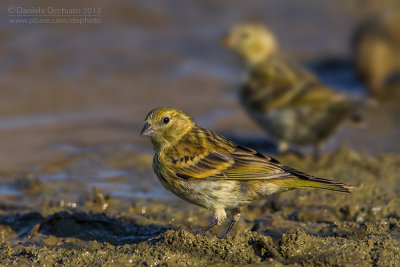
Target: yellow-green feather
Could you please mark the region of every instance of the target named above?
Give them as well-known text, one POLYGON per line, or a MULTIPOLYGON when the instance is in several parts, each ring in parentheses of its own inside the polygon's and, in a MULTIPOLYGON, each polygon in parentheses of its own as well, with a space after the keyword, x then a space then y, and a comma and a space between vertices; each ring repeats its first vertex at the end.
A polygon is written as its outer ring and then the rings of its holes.
POLYGON ((315 177, 285 166, 275 159, 249 148, 239 146, 219 135, 197 126, 189 116, 177 109, 160 108, 152 111, 146 118, 146 122, 155 127, 156 133, 151 137, 157 151, 154 161, 155 168, 161 177, 168 177, 187 180, 199 179, 255 181, 271 183, 287 189, 302 188, 314 188, 348 192, 351 186, 325 179, 315 177), (169 116, 171 120, 170 124, 162 125, 163 116, 169 116))

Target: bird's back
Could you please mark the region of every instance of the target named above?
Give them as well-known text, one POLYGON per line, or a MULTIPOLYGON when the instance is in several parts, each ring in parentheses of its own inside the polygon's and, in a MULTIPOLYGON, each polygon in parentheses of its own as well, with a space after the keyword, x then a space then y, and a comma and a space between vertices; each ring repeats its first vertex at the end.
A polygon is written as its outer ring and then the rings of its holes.
POLYGON ((329 88, 321 83, 315 76, 305 69, 298 66, 286 60, 280 56, 274 55, 249 70, 247 77, 242 87, 240 97, 242 104, 248 112, 250 116, 254 119, 275 138, 299 144, 315 143, 326 138, 336 127, 351 111, 351 102, 343 95, 329 88))

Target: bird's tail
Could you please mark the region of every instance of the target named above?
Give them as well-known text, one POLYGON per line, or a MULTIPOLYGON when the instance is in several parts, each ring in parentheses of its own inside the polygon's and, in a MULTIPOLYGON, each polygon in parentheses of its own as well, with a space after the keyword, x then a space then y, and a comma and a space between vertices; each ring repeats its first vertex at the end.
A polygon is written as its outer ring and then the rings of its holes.
POLYGON ((356 188, 353 186, 330 180, 321 178, 315 178, 303 179, 296 177, 292 178, 289 178, 285 179, 283 183, 285 187, 292 188, 290 189, 301 188, 306 188, 321 189, 337 191, 348 193, 351 193, 351 189, 356 188))
POLYGON ((282 181, 283 186, 293 189, 298 188, 308 188, 321 189, 337 191, 348 193, 351 193, 351 189, 353 189, 356 187, 349 185, 322 178, 315 177, 301 172, 290 168, 286 167, 288 172, 295 176, 289 177, 282 181))

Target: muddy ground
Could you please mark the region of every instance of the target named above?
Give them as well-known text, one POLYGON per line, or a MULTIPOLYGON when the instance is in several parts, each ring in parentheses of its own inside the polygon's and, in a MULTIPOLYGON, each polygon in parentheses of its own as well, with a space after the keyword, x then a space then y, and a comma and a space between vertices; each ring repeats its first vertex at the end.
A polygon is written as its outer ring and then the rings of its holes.
MULTIPOLYGON (((305 172, 357 186, 352 194, 307 190, 296 190, 257 201, 242 210, 242 217, 231 235, 224 239, 218 239, 228 225, 220 226, 202 236, 192 234, 208 223, 210 214, 207 210, 182 201, 164 189, 153 173, 151 166, 153 152, 149 140, 139 137, 144 117, 151 108, 163 105, 175 106, 186 111, 202 126, 223 134, 238 143, 271 154, 277 153, 274 144, 244 113, 236 98, 241 68, 235 58, 218 44, 218 39, 229 26, 239 21, 256 20, 270 24, 281 42, 281 49, 286 55, 313 69, 330 86, 362 101, 368 103, 363 85, 355 78, 351 63, 349 38, 359 18, 381 7, 383 1, 334 1, 250 1, 166 1, 96 2, 95 6, 101 8, 101 24, 13 24, 5 20, 0 22, 0 68, 0 265, 36 266, 41 265, 140 265, 145 266, 168 265, 307 265, 355 265, 400 266, 400 110, 397 100, 390 104, 369 104, 362 109, 363 123, 356 126, 346 122, 325 144, 321 158, 313 161, 309 148, 294 148, 301 152, 274 156, 284 163, 305 172)), ((15 7, 37 7, 36 1, 1 2, 1 10, 6 14, 15 7)), ((42 8, 55 5, 54 1, 41 1, 42 8)), ((76 7, 82 7, 76 2, 69 2, 76 7)))
MULTIPOLYGON (((340 150, 326 155, 316 162, 312 158, 287 155, 278 158, 285 163, 322 177, 332 177, 359 187, 351 194, 306 190, 300 190, 284 193, 268 199, 258 201, 243 210, 243 215, 231 236, 225 239, 217 239, 227 226, 221 226, 201 237, 191 234, 208 223, 209 211, 181 201, 155 198, 129 200, 102 192, 95 188, 89 193, 79 190, 79 182, 57 181, 45 181, 40 178, 52 173, 62 173, 68 170, 72 175, 92 153, 79 158, 72 158, 62 164, 54 162, 36 173, 22 173, 8 176, 16 178, 12 186, 22 193, 1 203, 0 232, 0 262, 5 265, 81 265, 86 264, 133 265, 154 266, 159 264, 198 265, 264 264, 269 265, 295 264, 310 265, 338 265, 353 264, 387 266, 394 266, 400 264, 400 202, 398 182, 400 178, 400 155, 384 154, 377 157, 370 157, 350 150, 340 150)), ((116 166, 120 169, 132 168, 131 160, 138 160, 150 167, 150 154, 145 159, 136 154, 126 154, 122 162, 118 155, 109 157, 96 152, 97 163, 106 166, 116 166)), ((155 180, 146 173, 150 170, 144 169, 140 171, 142 179, 155 180)), ((107 178, 117 181, 124 177, 115 176, 107 178)))

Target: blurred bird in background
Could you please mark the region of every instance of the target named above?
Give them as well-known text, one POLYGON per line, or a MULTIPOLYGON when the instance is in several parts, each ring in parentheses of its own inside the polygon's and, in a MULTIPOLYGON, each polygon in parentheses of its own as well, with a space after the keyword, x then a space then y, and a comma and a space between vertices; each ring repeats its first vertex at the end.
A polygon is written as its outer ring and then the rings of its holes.
POLYGON ((322 142, 327 139, 344 120, 351 114, 353 107, 352 101, 342 94, 331 89, 321 83, 318 78, 307 70, 287 60, 280 55, 277 42, 273 33, 267 28, 262 25, 254 24, 244 24, 233 27, 223 39, 223 44, 237 54, 246 63, 246 75, 240 91, 240 101, 247 112, 268 134, 278 142, 278 151, 282 153, 288 150, 291 144, 302 145, 314 145, 314 155, 317 156, 322 142))
POLYGON ((356 70, 359 77, 366 85, 371 96, 380 100, 384 100, 391 99, 394 95, 400 96, 400 7, 399 5, 390 9, 386 9, 363 20, 355 30, 352 41, 353 59, 356 70))

